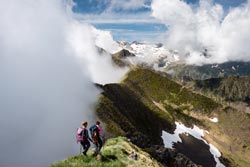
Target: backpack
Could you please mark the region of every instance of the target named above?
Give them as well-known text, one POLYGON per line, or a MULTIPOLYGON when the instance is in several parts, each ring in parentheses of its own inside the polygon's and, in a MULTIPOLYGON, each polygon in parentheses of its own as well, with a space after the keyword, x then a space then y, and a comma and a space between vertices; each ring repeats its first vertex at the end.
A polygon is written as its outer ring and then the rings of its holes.
POLYGON ((76 139, 77 145, 78 143, 83 141, 83 129, 84 128, 81 127, 77 128, 76 135, 76 139))
POLYGON ((93 125, 93 126, 89 128, 91 136, 94 141, 96 140, 98 131, 98 127, 95 125, 93 125))

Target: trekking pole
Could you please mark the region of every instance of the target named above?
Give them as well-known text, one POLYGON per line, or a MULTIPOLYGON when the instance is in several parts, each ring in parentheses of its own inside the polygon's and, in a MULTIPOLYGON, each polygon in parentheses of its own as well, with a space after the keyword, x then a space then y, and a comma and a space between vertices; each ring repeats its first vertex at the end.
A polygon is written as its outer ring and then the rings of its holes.
POLYGON ((105 141, 106 143, 105 132, 102 137, 102 141, 103 143, 102 147, 104 150, 105 141))
POLYGON ((82 145, 80 143, 80 155, 82 152, 82 145))

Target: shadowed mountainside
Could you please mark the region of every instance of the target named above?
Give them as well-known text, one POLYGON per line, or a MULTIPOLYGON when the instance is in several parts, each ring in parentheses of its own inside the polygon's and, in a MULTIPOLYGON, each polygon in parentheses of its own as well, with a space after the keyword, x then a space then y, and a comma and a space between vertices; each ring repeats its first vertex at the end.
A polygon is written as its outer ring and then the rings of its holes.
MULTIPOLYGON (((205 138, 219 149, 223 155, 222 160, 229 166, 238 166, 246 167, 249 165, 250 145, 250 140, 248 135, 250 131, 250 117, 245 113, 241 112, 229 107, 225 107, 209 98, 199 94, 195 93, 160 74, 147 69, 134 69, 128 73, 126 78, 121 84, 111 84, 100 86, 103 91, 100 97, 96 110, 101 120, 105 122, 107 130, 115 136, 121 135, 129 138, 132 142, 148 151, 152 155, 161 162, 161 159, 157 158, 156 154, 157 150, 155 146, 163 146, 161 135, 162 129, 171 133, 175 130, 175 121, 179 121, 190 127, 194 124, 199 126, 204 129, 209 131, 209 134, 205 134, 205 138), (219 123, 214 123, 209 120, 213 117, 218 117, 219 123)), ((175 162, 173 160, 176 157, 171 157, 172 159, 172 166, 175 162)))

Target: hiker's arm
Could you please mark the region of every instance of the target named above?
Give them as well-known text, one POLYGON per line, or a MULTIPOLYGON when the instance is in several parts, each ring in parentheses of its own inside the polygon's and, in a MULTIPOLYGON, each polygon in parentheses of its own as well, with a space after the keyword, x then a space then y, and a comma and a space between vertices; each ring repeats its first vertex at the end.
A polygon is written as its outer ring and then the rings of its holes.
POLYGON ((87 130, 86 132, 87 134, 86 135, 89 141, 93 142, 91 138, 90 139, 89 134, 87 130))

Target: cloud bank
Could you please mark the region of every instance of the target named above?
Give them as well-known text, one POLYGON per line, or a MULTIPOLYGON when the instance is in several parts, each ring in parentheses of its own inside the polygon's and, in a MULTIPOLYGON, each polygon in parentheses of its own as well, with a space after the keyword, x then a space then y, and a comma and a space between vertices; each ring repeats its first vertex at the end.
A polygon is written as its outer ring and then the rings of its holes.
POLYGON ((119 82, 129 69, 127 68, 118 68, 113 65, 111 57, 109 53, 114 53, 120 50, 119 46, 113 39, 110 32, 106 31, 102 31, 90 26, 85 24, 78 23, 80 22, 71 25, 70 36, 70 43, 72 47, 75 51, 75 54, 80 62, 85 66, 87 70, 93 81, 93 82, 101 84, 114 83, 119 82), (97 47, 101 48, 108 52, 108 53, 100 53, 97 47))
POLYGON ((151 5, 152 9, 152 16, 158 19, 168 27, 166 44, 169 48, 179 50, 180 55, 184 56, 188 64, 222 63, 228 61, 250 61, 250 55, 248 47, 250 42, 250 3, 248 2, 237 7, 232 8, 227 12, 225 12, 222 6, 213 2, 212 0, 200 0, 198 7, 192 6, 181 0, 153 0, 151 5))
POLYGON ((116 73, 116 69, 110 65, 113 70, 106 71, 105 67, 112 63, 109 58, 104 58, 99 62, 98 58, 102 55, 97 53, 96 45, 98 44, 107 49, 111 46, 104 44, 105 39, 113 40, 109 35, 99 35, 103 32, 94 32, 93 27, 86 24, 82 24, 76 21, 71 18, 71 7, 65 1, 59 0, 10 0, 8 1, 2 1, 0 7, 0 115, 0 149, 2 150, 0 154, 0 166, 5 167, 22 166, 20 167, 47 166, 53 162, 78 153, 79 149, 75 142, 75 130, 79 126, 81 121, 86 120, 90 121, 95 118, 92 108, 98 97, 99 91, 93 86, 93 82, 98 81, 98 76, 102 76, 101 81, 106 82, 117 81, 121 76, 116 73), (98 63, 90 65, 93 61, 98 63))

